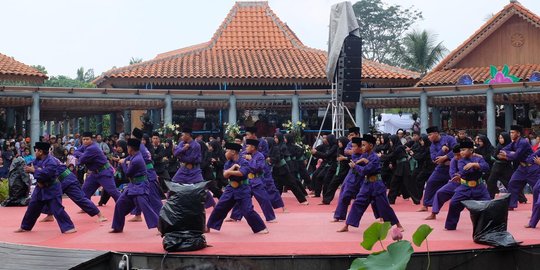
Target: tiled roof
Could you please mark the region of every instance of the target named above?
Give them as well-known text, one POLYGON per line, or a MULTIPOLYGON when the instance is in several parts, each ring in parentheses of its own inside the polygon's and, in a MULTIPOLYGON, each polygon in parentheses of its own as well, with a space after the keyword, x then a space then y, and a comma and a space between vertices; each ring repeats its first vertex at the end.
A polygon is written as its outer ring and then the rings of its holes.
MULTIPOLYGON (((168 84, 197 85, 222 83, 248 85, 266 85, 300 83, 306 85, 324 85, 328 84, 325 73, 327 55, 325 51, 315 49, 305 46, 288 26, 280 20, 270 8, 267 2, 237 2, 209 42, 160 54, 151 60, 129 66, 108 71, 94 81, 99 86, 110 86, 117 82, 168 84)), ((384 79, 409 80, 409 86, 418 80, 419 74, 366 60, 364 65, 363 76, 367 78, 384 79)))
POLYGON ((48 77, 34 68, 30 66, 24 64, 18 61, 13 58, 0 53, 0 81, 17 81, 40 82, 42 83, 48 77))
MULTIPOLYGON (((418 86, 427 86, 450 85, 455 85, 460 77, 465 74, 469 74, 473 79, 475 84, 480 83, 484 83, 486 80, 491 78, 490 71, 490 67, 472 67, 470 68, 463 68, 444 70, 431 72, 424 77, 418 84, 418 86)), ((540 71, 540 64, 518 64, 510 66, 510 70, 509 74, 514 75, 522 79, 520 81, 527 81, 531 75, 533 71, 540 71)), ((503 67, 499 65, 498 70, 502 70, 503 67)))
MULTIPOLYGON (((477 67, 453 69, 454 66, 476 48, 493 33, 497 30, 511 18, 516 15, 528 22, 536 27, 540 28, 540 17, 524 7, 520 3, 516 1, 505 6, 504 9, 493 16, 478 30, 458 47, 448 55, 427 75, 416 85, 420 86, 454 84, 459 76, 466 74, 470 74, 477 82, 482 82, 488 78, 489 72, 489 67, 477 67)), ((517 73, 516 75, 530 73, 532 67, 537 65, 530 65, 523 64, 512 66, 513 71, 517 73)))

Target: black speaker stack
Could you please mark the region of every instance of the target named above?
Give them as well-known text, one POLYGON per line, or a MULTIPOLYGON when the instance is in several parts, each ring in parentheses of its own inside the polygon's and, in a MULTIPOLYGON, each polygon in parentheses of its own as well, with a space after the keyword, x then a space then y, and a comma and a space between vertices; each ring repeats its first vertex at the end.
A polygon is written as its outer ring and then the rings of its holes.
POLYGON ((338 93, 342 92, 342 102, 359 102, 360 94, 362 71, 362 39, 354 35, 350 35, 345 38, 338 61, 336 76, 337 76, 337 85, 338 93))

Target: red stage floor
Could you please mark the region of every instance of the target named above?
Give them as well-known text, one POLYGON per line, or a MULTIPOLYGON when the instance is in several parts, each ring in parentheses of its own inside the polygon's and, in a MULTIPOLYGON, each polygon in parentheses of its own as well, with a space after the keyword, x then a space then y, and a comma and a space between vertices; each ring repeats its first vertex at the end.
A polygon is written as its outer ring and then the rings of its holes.
MULTIPOLYGON (((361 221, 360 228, 353 228, 347 233, 336 233, 343 223, 330 223, 335 205, 335 201, 330 205, 317 205, 319 198, 311 198, 308 206, 299 205, 290 194, 283 194, 289 213, 277 212, 278 222, 267 225, 271 233, 264 235, 253 234, 245 221, 224 224, 221 231, 213 231, 206 235, 210 247, 190 254, 205 255, 324 255, 338 255, 368 253, 359 245, 364 230, 375 221, 370 208, 361 221)), ((76 226, 78 232, 70 235, 61 234, 56 222, 37 223, 33 231, 28 233, 12 233, 18 228, 25 211, 24 207, 0 207, 0 242, 14 243, 59 248, 103 250, 123 252, 164 253, 160 236, 156 235, 157 230, 147 230, 145 223, 126 223, 124 233, 116 234, 109 233, 114 208, 112 199, 107 206, 99 208, 111 220, 99 224, 92 218, 84 214, 78 214, 79 209, 70 199, 64 199, 65 206, 76 226)), ((440 251, 480 249, 489 247, 476 244, 472 241, 472 227, 468 211, 463 211, 457 231, 444 231, 444 222, 448 205, 446 204, 437 220, 431 221, 422 220, 429 214, 414 212, 419 208, 410 202, 398 199, 394 208, 405 229, 404 238, 410 240, 412 234, 420 224, 428 224, 435 229, 428 238, 430 251, 440 251)), ((540 229, 526 229, 522 226, 526 224, 531 212, 531 203, 528 203, 509 213, 509 230, 518 241, 523 241, 524 245, 540 244, 540 229)), ((425 251, 425 245, 420 248, 415 247, 415 251, 425 251)), ((386 244, 392 241, 387 239, 386 244)), ((529 202, 533 202, 530 196, 529 202)))

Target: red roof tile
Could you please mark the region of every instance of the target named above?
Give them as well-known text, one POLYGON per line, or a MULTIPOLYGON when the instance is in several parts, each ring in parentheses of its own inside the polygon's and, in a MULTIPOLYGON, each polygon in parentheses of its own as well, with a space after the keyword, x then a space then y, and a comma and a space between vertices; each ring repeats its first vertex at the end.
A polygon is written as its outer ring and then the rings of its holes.
MULTIPOLYGON (((94 81, 99 86, 112 85, 113 81, 126 79, 140 83, 149 82, 157 84, 168 84, 175 83, 191 85, 196 84, 220 83, 225 81, 230 84, 285 84, 298 82, 307 85, 321 85, 328 84, 325 73, 325 69, 327 58, 326 52, 305 46, 288 26, 279 19, 270 8, 267 2, 237 2, 227 16, 210 41, 189 47, 159 54, 152 60, 129 66, 108 71, 94 81)), ((364 62, 363 77, 371 79, 385 79, 410 80, 409 85, 413 84, 419 77, 417 73, 376 63, 371 61, 364 62)))
MULTIPOLYGON (((491 78, 490 71, 490 67, 474 67, 470 68, 464 68, 444 70, 431 72, 424 77, 418 84, 418 86, 430 86, 451 85, 455 85, 460 76, 467 74, 471 76, 475 84, 480 83, 484 83, 486 80, 491 78)), ((518 77, 523 81, 527 81, 531 75, 533 71, 540 71, 540 64, 518 64, 510 66, 510 71, 509 73, 518 77)), ((503 66, 497 66, 498 70, 502 70, 503 66)))
MULTIPOLYGON (((524 7, 517 1, 506 5, 503 9, 488 20, 484 25, 465 41, 442 60, 434 69, 418 82, 417 86, 441 85, 454 84, 461 75, 466 74, 471 75, 474 80, 478 82, 482 82, 489 78, 489 67, 480 67, 462 68, 454 69, 453 67, 463 59, 476 48, 493 33, 497 30, 507 21, 514 16, 517 15, 536 27, 540 28, 540 17, 524 7)), ((538 70, 538 65, 534 64, 517 64, 512 66, 512 70, 517 77, 528 79, 531 71, 538 70)))
POLYGON ((0 81, 16 81, 43 82, 48 77, 43 74, 36 69, 30 66, 24 64, 18 61, 13 58, 0 53, 0 81))

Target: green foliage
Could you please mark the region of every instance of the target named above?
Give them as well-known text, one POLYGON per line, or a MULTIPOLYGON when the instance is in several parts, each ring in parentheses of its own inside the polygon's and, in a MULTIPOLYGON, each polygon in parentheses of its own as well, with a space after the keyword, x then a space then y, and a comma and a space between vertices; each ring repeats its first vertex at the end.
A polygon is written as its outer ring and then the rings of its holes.
POLYGON ((60 76, 53 76, 49 77, 49 79, 45 81, 44 86, 49 87, 64 87, 83 88, 95 88, 95 85, 89 82, 86 82, 75 79, 73 79, 67 76, 63 75, 58 75, 60 76))
POLYGON ((1 180, 0 178, 0 203, 7 199, 9 195, 9 184, 7 179, 2 178, 1 180))
POLYGON ((403 8, 399 5, 387 5, 380 0, 360 0, 353 5, 353 9, 358 20, 360 31, 363 41, 362 53, 365 58, 379 62, 396 66, 398 63, 395 57, 400 50, 404 33, 418 20, 423 19, 421 11, 411 8, 403 8))
POLYGON ((400 57, 400 63, 402 67, 419 72, 423 76, 441 60, 448 51, 442 42, 436 44, 436 35, 432 34, 425 30, 421 31, 415 31, 406 34, 403 40, 403 45, 399 54, 396 55, 400 57))
POLYGON ((36 69, 42 73, 46 75, 48 74, 48 73, 45 67, 41 65, 33 65, 32 67, 36 69))
POLYGON ((372 254, 365 258, 361 258, 355 259, 351 265, 350 269, 359 270, 379 269, 390 270, 405 270, 412 254, 414 251, 409 241, 398 241, 393 243, 388 246, 387 251, 376 254, 372 254))
POLYGON ((375 222, 365 230, 363 236, 364 238, 361 244, 361 246, 365 248, 367 250, 371 250, 376 242, 386 239, 388 232, 391 228, 391 224, 388 222, 381 223, 377 222, 375 222))
POLYGON ((136 63, 140 63, 144 60, 141 58, 139 58, 131 57, 130 62, 129 60, 129 65, 138 64, 136 63))
POLYGON ((420 247, 424 240, 426 240, 428 235, 433 231, 433 228, 425 224, 423 224, 419 226, 412 236, 413 243, 418 247, 420 247))

